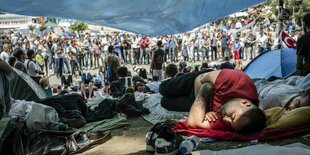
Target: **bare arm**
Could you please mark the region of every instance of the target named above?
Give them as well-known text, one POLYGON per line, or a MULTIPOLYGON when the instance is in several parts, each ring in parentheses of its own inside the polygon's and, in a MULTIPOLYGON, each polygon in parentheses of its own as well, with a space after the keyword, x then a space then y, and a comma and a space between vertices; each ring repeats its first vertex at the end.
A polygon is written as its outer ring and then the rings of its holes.
POLYGON ((195 96, 196 98, 198 94, 202 85, 205 83, 208 83, 206 82, 213 84, 214 86, 217 77, 220 72, 220 70, 216 70, 218 71, 214 71, 202 74, 197 77, 195 81, 195 96))
POLYGON ((213 86, 218 75, 219 75, 220 71, 211 71, 213 72, 206 73, 201 75, 196 78, 195 83, 195 100, 191 108, 189 113, 188 124, 190 127, 197 128, 210 128, 210 126, 209 121, 205 120, 205 116, 207 111, 207 105, 206 103, 211 101, 213 94, 213 86))
POLYGON ((206 121, 205 119, 206 111, 207 107, 206 102, 209 102, 211 97, 213 93, 213 85, 210 83, 206 83, 202 85, 200 90, 191 108, 189 113, 188 124, 190 127, 197 128, 210 128, 210 126, 209 121, 206 121))

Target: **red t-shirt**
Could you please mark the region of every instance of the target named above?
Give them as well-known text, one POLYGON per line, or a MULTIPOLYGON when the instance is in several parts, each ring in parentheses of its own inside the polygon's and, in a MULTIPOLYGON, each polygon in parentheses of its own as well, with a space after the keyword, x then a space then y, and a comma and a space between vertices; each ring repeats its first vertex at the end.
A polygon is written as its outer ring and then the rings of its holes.
MULTIPOLYGON (((257 107, 258 105, 258 97, 257 93, 256 88, 252 79, 242 71, 238 70, 227 69, 223 69, 219 74, 215 82, 214 89, 214 96, 211 107, 212 111, 217 112, 219 111, 220 107, 224 104, 229 100, 233 98, 243 98, 251 100, 257 107)), ((215 122, 210 122, 210 125, 212 129, 231 129, 230 125, 226 123, 222 120, 222 117, 219 113, 219 119, 215 122)))
POLYGON ((148 44, 146 44, 150 41, 149 40, 146 36, 145 38, 141 38, 140 43, 141 41, 140 48, 144 49, 148 47, 148 44))

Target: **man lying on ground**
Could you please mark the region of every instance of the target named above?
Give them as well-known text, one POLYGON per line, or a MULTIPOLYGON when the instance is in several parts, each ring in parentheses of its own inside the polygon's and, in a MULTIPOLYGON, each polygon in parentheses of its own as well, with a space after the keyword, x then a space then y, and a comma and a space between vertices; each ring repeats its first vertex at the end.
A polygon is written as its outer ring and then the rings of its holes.
POLYGON ((193 128, 232 130, 232 129, 241 134, 245 134, 258 132, 264 129, 266 120, 264 113, 258 107, 258 99, 255 86, 252 80, 246 74, 241 71, 226 69, 214 71, 206 72, 203 70, 198 72, 190 73, 164 81, 161 83, 159 91, 163 96, 161 104, 166 109, 171 110, 188 111, 190 106, 188 125, 193 128))
POLYGON ((255 80, 255 86, 256 86, 260 101, 259 108, 263 110, 275 107, 283 107, 289 110, 305 106, 310 106, 310 89, 306 89, 298 88, 298 87, 283 83, 279 83, 279 81, 273 81, 273 82, 265 80, 255 80))

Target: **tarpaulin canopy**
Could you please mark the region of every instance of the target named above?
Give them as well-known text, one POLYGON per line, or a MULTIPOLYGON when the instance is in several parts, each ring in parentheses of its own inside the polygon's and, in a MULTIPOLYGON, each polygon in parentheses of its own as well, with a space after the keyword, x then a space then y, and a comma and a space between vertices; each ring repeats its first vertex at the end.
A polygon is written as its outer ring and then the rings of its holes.
POLYGON ((264 78, 268 79, 269 77, 274 76, 283 78, 287 76, 296 71, 295 67, 297 59, 296 56, 296 49, 294 48, 283 48, 281 49, 274 50, 272 51, 268 51, 258 56, 245 67, 243 71, 247 74, 252 78, 264 78))
POLYGON ((206 23, 210 22, 247 8, 254 5, 267 1, 268 0, 129 0, 63 0, 1 0, 0 11, 33 16, 60 17, 64 18, 77 19, 92 23, 120 29, 142 34, 153 35, 175 34, 191 30, 206 23))

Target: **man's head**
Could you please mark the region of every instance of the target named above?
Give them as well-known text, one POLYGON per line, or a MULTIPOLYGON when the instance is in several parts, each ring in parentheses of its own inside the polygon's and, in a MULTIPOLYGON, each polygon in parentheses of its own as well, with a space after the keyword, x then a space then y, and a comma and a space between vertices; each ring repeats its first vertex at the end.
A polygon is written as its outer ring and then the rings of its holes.
POLYGON ((108 51, 111 55, 113 53, 114 49, 114 47, 112 46, 110 46, 108 47, 108 51))
POLYGON ((8 52, 10 51, 9 44, 6 43, 2 46, 3 50, 3 51, 8 52))
POLYGON ((306 106, 310 106, 310 89, 308 89, 302 92, 290 102, 286 105, 286 108, 289 110, 295 109, 301 107, 306 106))
POLYGON ((260 109, 253 104, 253 102, 247 99, 241 98, 235 98, 230 100, 221 107, 221 111, 223 118, 224 121, 230 124, 235 131, 241 134, 246 134, 258 132, 264 129, 265 127, 266 120, 265 115, 260 109))
POLYGON ((117 75, 120 77, 126 77, 128 73, 128 71, 127 67, 123 66, 122 66, 118 68, 117 71, 117 75))
POLYGON ((157 43, 157 45, 159 48, 163 46, 163 44, 161 40, 158 40, 157 43))
POLYGON ((165 69, 165 76, 168 77, 174 77, 178 72, 177 66, 176 65, 171 63, 170 65, 169 63, 165 69))
POLYGON ((25 53, 20 49, 16 51, 13 53, 14 58, 15 57, 20 61, 24 61, 26 57, 25 53))
POLYGON ((34 51, 32 50, 28 50, 27 52, 27 56, 29 59, 33 59, 35 56, 34 51))

